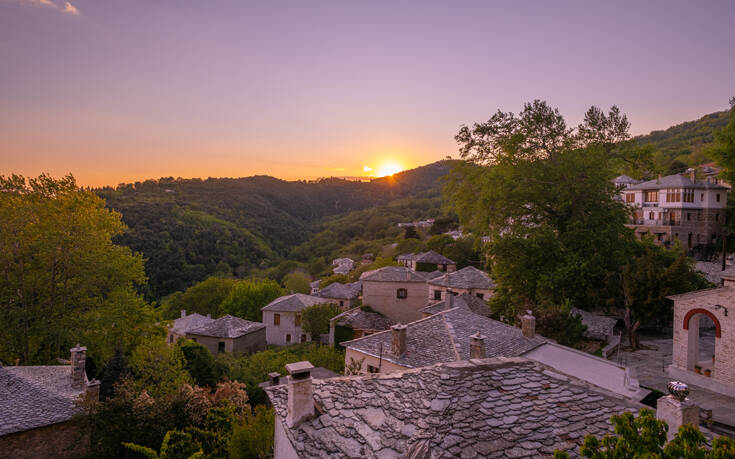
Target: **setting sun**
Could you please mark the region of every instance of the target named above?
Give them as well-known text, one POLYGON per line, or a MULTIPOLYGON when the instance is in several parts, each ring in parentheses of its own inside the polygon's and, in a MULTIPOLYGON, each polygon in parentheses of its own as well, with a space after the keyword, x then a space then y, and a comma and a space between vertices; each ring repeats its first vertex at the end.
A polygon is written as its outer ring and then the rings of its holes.
POLYGON ((377 172, 375 174, 376 177, 382 177, 389 176, 402 171, 404 169, 402 165, 398 163, 393 161, 389 161, 382 164, 377 168, 377 172))

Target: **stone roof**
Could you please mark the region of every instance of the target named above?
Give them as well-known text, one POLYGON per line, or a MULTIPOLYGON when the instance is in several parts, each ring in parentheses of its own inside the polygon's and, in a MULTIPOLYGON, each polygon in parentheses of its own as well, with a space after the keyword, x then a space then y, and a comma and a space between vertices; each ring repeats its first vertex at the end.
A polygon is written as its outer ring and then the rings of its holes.
POLYGON ((346 284, 335 282, 321 289, 317 295, 324 298, 347 299, 355 299, 359 297, 361 290, 361 282, 358 282, 346 284))
POLYGON ((725 186, 704 180, 697 180, 693 181, 687 176, 675 174, 656 179, 631 185, 626 189, 631 190, 660 189, 671 188, 686 188, 709 189, 715 189, 728 190, 725 186))
POLYGON ((326 299, 316 296, 297 293, 279 297, 260 310, 267 311, 296 312, 301 311, 307 307, 316 304, 324 304, 326 299))
POLYGON ((495 284, 486 273, 472 266, 468 266, 452 273, 447 273, 428 282, 432 285, 450 288, 469 289, 493 289, 495 284))
POLYGON ((366 311, 361 308, 354 308, 338 315, 336 323, 337 325, 348 326, 355 330, 388 330, 393 323, 390 319, 379 313, 366 311))
POLYGON ((723 277, 731 277, 735 276, 735 265, 726 265, 726 268, 723 272, 721 262, 711 262, 699 261, 695 263, 695 269, 704 275, 706 279, 714 284, 721 285, 723 277))
POLYGON ((349 264, 341 264, 333 268, 333 273, 336 274, 347 274, 352 270, 353 266, 349 264))
POLYGON ((210 317, 203 316, 197 313, 193 313, 188 315, 184 317, 179 318, 173 321, 171 328, 175 331, 181 333, 185 333, 192 329, 201 327, 210 323, 215 320, 210 317))
POLYGON ((613 183, 618 184, 625 185, 629 185, 641 183, 643 181, 634 179, 626 175, 620 175, 613 180, 613 183))
POLYGON ((0 436, 67 421, 80 411, 75 402, 85 391, 73 389, 71 385, 71 365, 58 365, 56 366, 12 366, 0 367, 0 426, 0 436))
POLYGON ((440 271, 436 270, 435 271, 429 272, 422 272, 421 274, 428 280, 435 279, 446 274, 440 271))
POLYGON ((267 326, 263 323, 250 321, 229 315, 226 315, 218 319, 214 320, 207 324, 197 328, 190 329, 186 334, 192 334, 204 336, 208 336, 222 338, 237 338, 264 328, 267 326))
POLYGON ((313 382, 316 416, 293 428, 286 427, 288 387, 283 385, 265 389, 288 438, 299 457, 337 458, 378 457, 382 458, 519 457, 551 456, 557 448, 578 457, 578 448, 587 433, 598 436, 614 432, 609 418, 624 411, 637 411, 642 405, 616 398, 536 362, 517 359, 490 359, 456 362, 396 373, 346 377, 313 382))
POLYGON ((390 266, 364 272, 360 277, 360 281, 374 281, 397 282, 426 282, 427 280, 422 273, 416 272, 406 267, 396 267, 390 266))
POLYGON ((456 307, 464 308, 471 311, 476 314, 486 317, 490 317, 490 307, 485 301, 473 295, 467 294, 453 296, 452 300, 452 306, 449 307, 447 300, 441 301, 428 306, 422 309, 422 312, 429 314, 434 314, 456 307))
MULTIPOLYGON (((314 367, 311 371, 311 375, 313 379, 327 379, 337 377, 341 375, 328 369, 323 367, 314 367)), ((268 387, 272 387, 271 380, 259 383, 258 386, 264 389, 268 387)), ((287 376, 281 375, 280 376, 278 385, 282 385, 287 383, 287 376)))
POLYGON ((470 359, 469 351, 470 335, 479 332, 487 337, 485 341, 486 357, 517 357, 545 343, 546 339, 538 335, 533 338, 528 338, 523 335, 520 329, 486 317, 480 316, 465 308, 455 307, 449 310, 440 312, 426 318, 407 324, 406 337, 406 352, 400 356, 396 356, 391 353, 392 329, 342 343, 347 348, 375 356, 407 368, 414 368, 441 363, 470 359))
POLYGON ((571 308, 571 313, 580 317, 582 324, 586 326, 587 328, 584 335, 589 338, 607 341, 608 337, 611 336, 615 327, 618 322, 617 318, 600 315, 576 308, 571 308))

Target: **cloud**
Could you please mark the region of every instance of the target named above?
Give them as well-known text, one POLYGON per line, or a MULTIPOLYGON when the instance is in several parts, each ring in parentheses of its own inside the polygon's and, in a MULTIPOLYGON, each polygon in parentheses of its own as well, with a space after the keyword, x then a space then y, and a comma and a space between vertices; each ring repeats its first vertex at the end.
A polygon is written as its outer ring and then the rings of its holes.
POLYGON ((48 0, 33 0, 33 3, 36 3, 44 5, 53 7, 55 8, 56 6, 52 1, 48 0))
POLYGON ((64 8, 64 12, 67 13, 75 15, 79 15, 79 12, 77 8, 73 6, 70 2, 66 1, 65 4, 64 8))

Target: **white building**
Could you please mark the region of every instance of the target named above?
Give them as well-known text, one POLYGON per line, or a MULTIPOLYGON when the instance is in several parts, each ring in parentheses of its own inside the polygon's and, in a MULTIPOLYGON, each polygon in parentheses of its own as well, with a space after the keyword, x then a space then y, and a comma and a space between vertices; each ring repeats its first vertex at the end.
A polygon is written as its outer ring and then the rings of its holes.
POLYGON ((262 308, 262 321, 266 326, 266 343, 269 345, 287 345, 306 342, 312 340, 311 336, 303 331, 301 327, 301 314, 306 307, 318 304, 332 303, 332 300, 310 295, 296 293, 277 298, 266 306, 262 308))

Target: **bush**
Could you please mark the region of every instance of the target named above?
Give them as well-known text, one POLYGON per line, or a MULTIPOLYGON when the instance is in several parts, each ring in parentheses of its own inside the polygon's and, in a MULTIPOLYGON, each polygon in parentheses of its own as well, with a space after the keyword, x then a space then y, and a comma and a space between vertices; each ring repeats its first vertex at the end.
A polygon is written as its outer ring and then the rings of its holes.
POLYGON ((330 303, 326 304, 316 304, 308 307, 303 310, 301 319, 302 325, 302 329, 307 333, 311 335, 312 340, 318 341, 320 336, 329 332, 329 327, 330 319, 341 313, 341 309, 335 304, 330 303))

